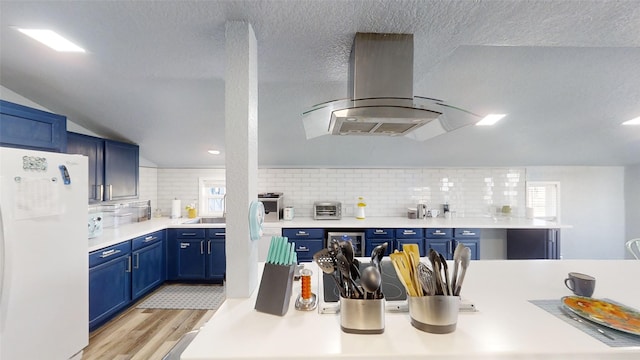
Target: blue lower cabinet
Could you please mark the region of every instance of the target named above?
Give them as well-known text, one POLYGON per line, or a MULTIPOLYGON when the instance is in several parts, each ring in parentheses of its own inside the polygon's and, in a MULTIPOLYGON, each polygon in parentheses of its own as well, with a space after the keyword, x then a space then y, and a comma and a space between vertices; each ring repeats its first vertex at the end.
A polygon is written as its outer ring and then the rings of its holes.
POLYGON ((205 241, 198 239, 191 240, 187 239, 179 239, 176 243, 177 249, 177 269, 176 278, 188 280, 205 279, 206 275, 206 258, 204 254, 205 241))
POLYGON ((480 256, 479 255, 479 239, 466 239, 462 240, 456 240, 456 245, 457 247, 457 243, 461 243, 467 247, 470 248, 471 252, 471 260, 479 260, 480 256))
POLYGON ((424 239, 420 238, 421 239, 395 239, 394 244, 394 249, 396 249, 399 251, 403 251, 403 245, 406 244, 417 244, 419 248, 420 256, 422 257, 426 256, 425 246, 425 242, 424 239))
POLYGON ((288 238, 288 241, 295 243, 295 250, 297 255, 298 263, 305 262, 309 262, 313 261, 313 255, 322 249, 326 246, 324 237, 325 233, 324 229, 314 228, 293 228, 295 229, 282 228, 282 235, 288 238))
POLYGON ((383 239, 379 239, 375 238, 377 239, 366 239, 365 248, 365 257, 370 257, 372 252, 374 248, 386 242, 388 243, 387 248, 385 254, 387 256, 394 251, 394 240, 393 238, 383 239))
POLYGON ((446 259, 450 259, 451 255, 450 248, 452 244, 453 239, 426 239, 426 243, 427 249, 432 249, 443 255, 446 259))
POLYGON ((207 279, 219 281, 224 281, 226 277, 226 232, 224 228, 219 228, 215 229, 207 229, 207 279))
POLYGON ((156 243, 142 248, 134 252, 132 258, 133 265, 132 276, 132 291, 133 301, 149 292, 164 282, 164 269, 163 242, 156 243))
POLYGON ((107 248, 93 252, 89 254, 89 328, 90 332, 108 320, 115 314, 128 306, 131 300, 131 278, 132 262, 130 249, 130 241, 107 248))

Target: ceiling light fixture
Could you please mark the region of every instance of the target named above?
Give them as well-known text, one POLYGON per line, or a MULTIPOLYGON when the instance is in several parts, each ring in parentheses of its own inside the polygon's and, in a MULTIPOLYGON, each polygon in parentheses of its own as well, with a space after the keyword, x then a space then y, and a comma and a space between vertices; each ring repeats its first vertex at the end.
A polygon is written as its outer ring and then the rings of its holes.
POLYGON ((640 117, 636 117, 636 118, 623 122, 622 125, 640 125, 640 117))
POLYGON ((208 150, 208 153, 215 155, 219 155, 220 153, 220 151, 218 150, 208 150))
POLYGON ((500 120, 506 116, 506 114, 489 114, 475 124, 475 125, 480 126, 488 126, 493 125, 500 120))
POLYGON ((85 53, 86 51, 82 48, 68 40, 63 37, 55 32, 51 30, 45 29, 27 29, 17 28, 17 30, 30 37, 40 42, 57 51, 62 52, 78 52, 85 53))

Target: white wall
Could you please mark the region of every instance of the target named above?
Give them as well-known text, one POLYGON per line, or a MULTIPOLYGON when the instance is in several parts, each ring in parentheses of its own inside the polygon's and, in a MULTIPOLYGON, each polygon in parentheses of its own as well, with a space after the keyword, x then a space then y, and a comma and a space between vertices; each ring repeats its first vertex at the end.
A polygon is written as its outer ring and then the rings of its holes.
POLYGON ((558 167, 527 167, 527 181, 561 181, 561 222, 574 226, 570 229, 563 229, 561 233, 561 255, 566 259, 580 259, 584 258, 607 259, 624 259, 625 219, 624 178, 624 168, 619 166, 601 167, 574 166, 558 167))
MULTIPOLYGON (((625 167, 625 187, 624 191, 625 203, 626 225, 626 240, 634 238, 640 238, 640 164, 632 166, 625 167)), ((626 253, 626 257, 631 259, 632 258, 631 254, 626 253)))

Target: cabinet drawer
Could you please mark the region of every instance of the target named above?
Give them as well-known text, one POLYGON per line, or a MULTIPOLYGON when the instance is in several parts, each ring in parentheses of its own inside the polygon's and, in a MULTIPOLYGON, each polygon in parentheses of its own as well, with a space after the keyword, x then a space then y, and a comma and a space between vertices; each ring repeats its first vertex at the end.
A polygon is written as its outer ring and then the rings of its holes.
POLYGON ((302 254, 308 255, 310 257, 317 252, 323 248, 323 240, 295 240, 295 250, 298 254, 299 257, 302 254))
POLYGON ((425 237, 428 238, 449 238, 453 237, 453 229, 449 228, 428 228, 430 229, 426 229, 426 232, 425 237))
POLYGON ((474 228, 456 228, 455 231, 455 238, 479 238, 480 236, 480 229, 474 228))
POLYGON ((424 236, 424 229, 420 228, 398 228, 400 229, 395 229, 395 238, 401 238, 399 239, 410 238, 414 239, 417 238, 423 238, 424 236))
POLYGON ((225 239, 226 237, 226 229, 224 228, 211 228, 207 229, 207 238, 221 239, 225 239))
POLYGON ((195 228, 191 229, 171 229, 173 239, 174 238, 191 238, 204 239, 205 237, 205 230, 207 229, 201 228, 195 228))
POLYGON ((394 238, 395 234, 394 229, 390 228, 373 228, 371 229, 366 229, 365 234, 366 239, 387 239, 394 238))
POLYGON ((113 259, 130 254, 131 248, 131 241, 127 241, 103 249, 92 252, 89 255, 89 267, 93 267, 106 262, 113 259))
POLYGON ((302 238, 319 239, 324 239, 324 229, 312 228, 308 228, 306 229, 282 229, 282 233, 284 237, 288 237, 290 239, 302 238))
POLYGON ((165 235, 165 231, 160 231, 152 233, 139 237, 132 239, 132 250, 136 250, 164 240, 165 235))

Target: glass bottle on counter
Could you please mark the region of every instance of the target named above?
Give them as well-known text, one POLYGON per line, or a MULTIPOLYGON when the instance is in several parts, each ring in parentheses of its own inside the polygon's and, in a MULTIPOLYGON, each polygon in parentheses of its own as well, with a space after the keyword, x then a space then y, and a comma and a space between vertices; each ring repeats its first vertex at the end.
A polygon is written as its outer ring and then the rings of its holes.
POLYGON ((356 218, 359 219, 365 219, 365 209, 366 205, 365 201, 363 197, 358 197, 358 199, 356 207, 356 218))

